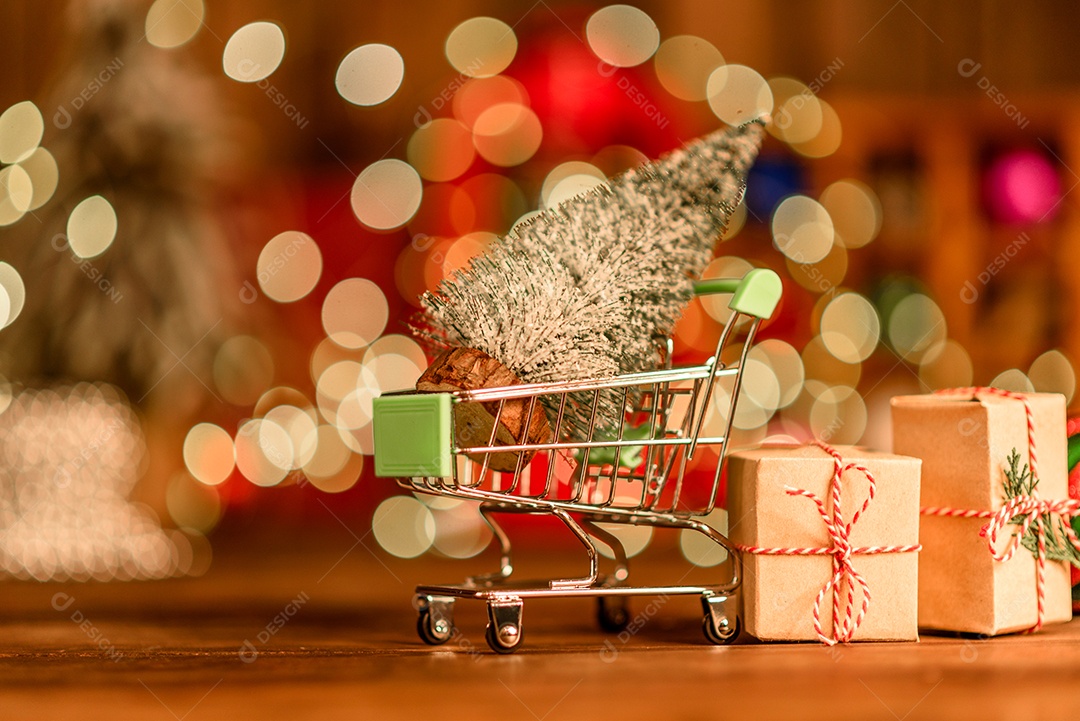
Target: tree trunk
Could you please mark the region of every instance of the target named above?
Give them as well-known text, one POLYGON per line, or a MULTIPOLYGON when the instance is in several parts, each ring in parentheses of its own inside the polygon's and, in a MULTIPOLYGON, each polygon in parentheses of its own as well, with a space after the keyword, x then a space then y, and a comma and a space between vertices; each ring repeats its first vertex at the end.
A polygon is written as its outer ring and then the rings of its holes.
MULTIPOLYGON (((547 443, 553 434, 539 399, 535 402, 528 420, 530 399, 505 401, 500 414, 498 402, 472 402, 456 404, 454 409, 455 445, 459 447, 488 446, 496 414, 500 421, 494 445, 547 443)), ((513 386, 524 384, 516 375, 488 354, 472 348, 454 348, 439 355, 417 381, 417 391, 451 391, 513 386)), ((470 454, 472 460, 483 464, 485 455, 489 457, 488 467, 495 471, 512 472, 517 468, 520 455, 523 469, 535 453, 494 452, 486 454, 470 454)))

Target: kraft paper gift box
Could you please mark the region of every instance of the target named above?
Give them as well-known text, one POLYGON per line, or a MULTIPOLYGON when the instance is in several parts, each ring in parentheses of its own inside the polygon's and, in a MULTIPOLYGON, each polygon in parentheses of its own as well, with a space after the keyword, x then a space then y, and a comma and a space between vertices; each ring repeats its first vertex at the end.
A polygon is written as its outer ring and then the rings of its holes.
MULTIPOLYGON (((1015 448, 1023 465, 1029 463, 1027 416, 1022 400, 986 393, 951 393, 892 398, 894 451, 923 459, 921 506, 929 508, 998 512, 1007 500, 1004 483, 1008 457, 1015 448)), ((919 621, 922 628, 993 635, 1034 628, 1038 621, 1037 562, 1033 553, 1021 545, 1007 562, 995 560, 981 531, 990 519, 985 517, 964 518, 923 514, 921 525, 922 550, 919 569, 919 621)), ((1066 436, 1066 403, 1061 394, 1023 394, 1032 409, 1038 474, 1037 494, 1043 499, 1067 499, 1066 436)), ((1065 622, 1071 618, 1070 572, 1066 561, 1045 562, 1045 609, 1042 624, 1065 622)), ((994 548, 1000 553, 1019 527, 1003 525, 994 548)))
MULTIPOLYGON (((823 594, 819 613, 824 639, 815 631, 814 603, 835 572, 832 555, 768 555, 750 551, 753 547, 779 549, 823 549, 834 544, 817 504, 805 495, 789 495, 788 488, 808 491, 821 500, 830 516, 833 512, 830 490, 835 469, 834 458, 820 446, 769 446, 730 454, 728 463, 730 538, 743 552, 743 620, 748 633, 762 640, 837 640, 838 630, 833 628, 833 589, 823 594)), ((865 617, 848 640, 917 641, 917 551, 909 550, 903 552, 859 553, 859 547, 912 547, 918 544, 920 460, 852 447, 837 447, 844 462, 864 465, 876 479, 876 495, 852 527, 848 540, 856 552, 850 556, 851 568, 862 577, 872 596, 865 617)), ((841 512, 845 525, 868 497, 869 480, 853 467, 841 475, 841 512)), ((860 584, 855 583, 853 615, 858 616, 863 600, 860 584)), ((846 580, 841 597, 846 598, 846 580)))

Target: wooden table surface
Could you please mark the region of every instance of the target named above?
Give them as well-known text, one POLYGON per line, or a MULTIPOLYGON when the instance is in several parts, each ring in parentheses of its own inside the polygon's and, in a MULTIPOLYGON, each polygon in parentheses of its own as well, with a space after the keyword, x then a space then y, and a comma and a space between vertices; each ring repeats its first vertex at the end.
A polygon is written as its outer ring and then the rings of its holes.
MULTIPOLYGON (((814 644, 710 646, 702 638, 697 598, 633 599, 639 632, 622 638, 597 630, 590 599, 536 600, 525 605, 523 648, 509 657, 490 654, 484 640, 483 604, 459 602, 456 617, 460 635, 441 648, 427 647, 416 637, 411 595, 414 584, 458 579, 491 561, 399 560, 372 553, 365 542, 337 539, 311 550, 221 553, 205 577, 152 583, 80 584, 5 583, 0 639, 0 720, 85 718, 195 721, 238 718, 281 719, 486 718, 552 720, 616 714, 629 719, 776 717, 806 719, 1072 718, 1080 701, 1080 622, 1050 628, 1043 633, 984 640, 925 636, 919 644, 859 644, 830 649, 814 644)), ((671 571, 674 561, 661 558, 645 570, 671 571)))

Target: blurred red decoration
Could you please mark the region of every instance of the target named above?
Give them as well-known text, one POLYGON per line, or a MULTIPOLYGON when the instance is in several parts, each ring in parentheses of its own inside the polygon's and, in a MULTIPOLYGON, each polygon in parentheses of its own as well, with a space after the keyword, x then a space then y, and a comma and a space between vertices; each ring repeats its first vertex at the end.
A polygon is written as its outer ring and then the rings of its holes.
POLYGON ((1007 152, 998 156, 992 161, 983 178, 983 194, 987 212, 997 222, 1022 224, 1047 222, 1054 217, 1062 197, 1062 188, 1058 174, 1051 160, 1043 153, 1030 149, 1021 149, 1007 152))

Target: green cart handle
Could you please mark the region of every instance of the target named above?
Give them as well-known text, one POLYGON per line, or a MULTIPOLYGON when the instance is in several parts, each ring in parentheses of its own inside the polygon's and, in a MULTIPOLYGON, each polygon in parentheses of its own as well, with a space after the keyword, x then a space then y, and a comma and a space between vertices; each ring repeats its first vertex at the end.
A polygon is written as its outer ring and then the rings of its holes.
POLYGON ((694 283, 694 292, 697 296, 725 293, 734 294, 728 306, 734 311, 763 319, 769 318, 774 312, 782 293, 782 283, 778 274, 770 269, 761 268, 751 270, 741 279, 720 278, 699 280, 694 283))

